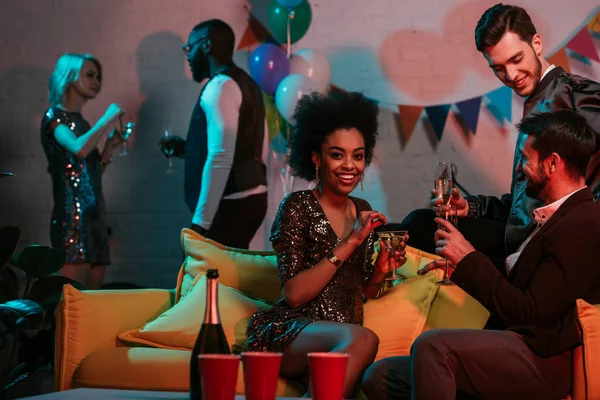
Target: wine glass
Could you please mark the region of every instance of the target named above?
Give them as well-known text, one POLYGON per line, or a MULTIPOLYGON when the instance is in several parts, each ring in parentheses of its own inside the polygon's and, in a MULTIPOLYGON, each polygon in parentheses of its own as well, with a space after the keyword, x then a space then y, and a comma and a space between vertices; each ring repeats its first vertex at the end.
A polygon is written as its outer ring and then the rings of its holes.
POLYGON ((444 162, 437 162, 435 168, 435 189, 437 192, 437 199, 442 199, 444 205, 448 205, 450 201, 453 186, 451 164, 444 162))
MULTIPOLYGON (((444 219, 449 222, 454 226, 457 227, 458 222, 458 218, 456 206, 450 206, 446 205, 440 207, 439 217, 444 219)), ((444 286, 451 285, 455 284, 449 279, 449 263, 447 259, 445 261, 444 275, 442 280, 436 282, 436 284, 444 286)), ((444 230, 444 228, 440 225, 440 229, 444 230)))
POLYGON ((388 253, 388 264, 392 270, 391 276, 385 278, 386 281, 395 281, 400 279, 397 274, 395 268, 391 268, 393 260, 392 260, 394 252, 399 248, 400 248, 400 244, 404 241, 408 232, 407 230, 402 230, 400 231, 381 231, 377 232, 378 237, 384 244, 388 253))
MULTIPOLYGON (((172 174, 176 172, 177 171, 173 168, 172 161, 172 156, 174 152, 174 147, 172 146, 164 146, 164 151, 168 159, 169 168, 164 172, 167 174, 172 174)), ((169 137, 173 137, 169 129, 165 127, 164 132, 164 137, 166 141, 169 137)))
POLYGON ((119 117, 119 122, 120 128, 119 133, 123 141, 122 144, 122 149, 120 153, 118 154, 121 156, 125 156, 129 154, 127 150, 128 139, 129 139, 134 130, 135 126, 134 122, 129 121, 125 126, 124 128, 123 124, 122 119, 123 118, 119 117))

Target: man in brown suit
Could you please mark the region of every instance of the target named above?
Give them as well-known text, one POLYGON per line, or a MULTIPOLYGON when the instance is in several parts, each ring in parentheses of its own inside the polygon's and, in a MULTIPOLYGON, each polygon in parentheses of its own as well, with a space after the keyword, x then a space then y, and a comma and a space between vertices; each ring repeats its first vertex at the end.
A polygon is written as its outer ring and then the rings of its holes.
MULTIPOLYGON (((595 135, 583 116, 565 109, 526 118, 519 126, 527 138, 519 144, 520 161, 514 170, 526 181, 526 194, 545 204, 533 211, 534 229, 517 250, 506 258, 507 275, 503 274, 454 227, 445 220, 434 220, 445 229, 436 231, 436 253, 446 258, 455 266, 451 279, 490 311, 491 315, 485 330, 433 330, 423 333, 414 343, 409 357, 397 357, 380 360, 366 371, 363 389, 369 398, 381 400, 410 398, 415 399, 454 399, 458 393, 485 399, 562 399, 571 391, 571 350, 583 343, 576 323, 575 302, 579 297, 591 303, 600 303, 600 208, 593 200, 592 193, 585 183, 586 167, 596 145, 595 135)), ((441 267, 445 261, 440 260, 425 267, 422 272, 441 267)))

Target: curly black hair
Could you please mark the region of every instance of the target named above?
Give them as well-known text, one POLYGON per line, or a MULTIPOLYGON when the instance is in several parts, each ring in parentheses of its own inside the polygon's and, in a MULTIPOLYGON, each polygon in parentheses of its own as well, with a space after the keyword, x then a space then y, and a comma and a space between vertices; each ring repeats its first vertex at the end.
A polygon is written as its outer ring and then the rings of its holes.
POLYGON ((319 154, 327 136, 339 129, 348 129, 355 128, 362 134, 365 144, 365 167, 371 163, 375 145, 378 135, 378 119, 379 109, 377 105, 362 94, 357 92, 337 92, 326 95, 314 92, 302 97, 299 101, 293 116, 293 126, 289 145, 290 149, 288 160, 293 175, 309 181, 315 180, 315 167, 312 161, 312 153, 315 152, 319 154))

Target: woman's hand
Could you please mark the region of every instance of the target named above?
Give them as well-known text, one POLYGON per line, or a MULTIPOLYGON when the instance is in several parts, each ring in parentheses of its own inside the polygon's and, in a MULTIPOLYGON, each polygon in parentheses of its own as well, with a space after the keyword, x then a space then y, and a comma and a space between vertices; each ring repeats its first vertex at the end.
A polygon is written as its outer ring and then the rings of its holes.
POLYGON ((398 268, 405 264, 407 260, 406 255, 406 242, 408 238, 408 235, 406 235, 401 242, 399 247, 392 252, 387 251, 384 242, 381 238, 379 241, 380 246, 380 250, 375 263, 375 267, 381 274, 386 275, 394 269, 398 268))
POLYGON ((356 245, 361 244, 372 231, 377 227, 384 224, 387 224, 388 220, 382 213, 372 210, 374 211, 361 211, 356 221, 352 232, 349 236, 356 241, 356 245))
POLYGON ((123 143, 124 141, 122 137, 121 133, 118 128, 114 127, 111 131, 108 136, 108 140, 111 145, 115 147, 123 143))

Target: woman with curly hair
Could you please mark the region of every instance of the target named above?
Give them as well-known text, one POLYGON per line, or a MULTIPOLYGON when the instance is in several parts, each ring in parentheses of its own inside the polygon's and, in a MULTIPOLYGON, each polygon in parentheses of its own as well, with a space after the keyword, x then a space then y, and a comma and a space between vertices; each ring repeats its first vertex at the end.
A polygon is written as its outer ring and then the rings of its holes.
MULTIPOLYGON (((315 189, 291 193, 282 201, 272 227, 270 240, 276 253, 283 298, 271 308, 255 313, 248 324, 246 350, 283 352, 280 374, 288 379, 306 376, 308 371, 307 352, 344 352, 349 354, 344 387, 344 397, 349 398, 356 394, 362 373, 374 360, 378 347, 378 336, 362 326, 364 297, 375 298, 381 294, 385 275, 390 271, 387 251, 380 252, 373 267, 371 262, 375 235, 372 230, 388 221, 382 213, 373 210, 365 200, 350 196, 353 189, 362 181, 364 170, 372 161, 378 126, 378 107, 359 93, 342 93, 334 95, 323 95, 314 93, 301 98, 295 112, 290 148, 289 164, 294 175, 316 183, 315 189)), ((406 262, 404 246, 394 253, 393 264, 396 268, 406 262)))

